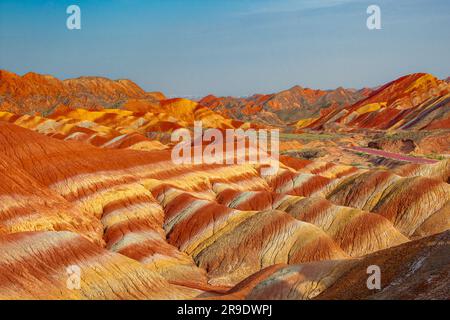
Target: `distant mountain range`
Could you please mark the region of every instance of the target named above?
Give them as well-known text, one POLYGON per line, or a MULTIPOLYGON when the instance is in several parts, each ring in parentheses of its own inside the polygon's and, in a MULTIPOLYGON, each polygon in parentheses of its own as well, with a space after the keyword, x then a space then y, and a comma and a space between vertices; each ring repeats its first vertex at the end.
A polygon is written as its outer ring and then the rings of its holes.
POLYGON ((8 71, 0 70, 0 110, 24 113, 47 113, 58 107, 63 105, 73 109, 78 108, 90 109, 119 108, 129 101, 133 101, 148 104, 155 104, 160 100, 165 99, 164 95, 158 92, 150 93, 146 92, 136 84, 129 80, 112 80, 101 77, 82 77, 74 79, 70 79, 62 81, 50 75, 43 75, 31 72, 21 76, 8 71))
MULTIPOLYGON (((375 90, 350 90, 320 91, 297 87, 278 94, 253 97, 254 105, 230 110, 201 105, 221 98, 207 97, 200 103, 182 98, 168 99, 161 93, 147 93, 131 81, 86 77, 65 81, 32 73, 20 76, 2 70, 0 81, 0 299, 119 299, 449 299, 450 183, 450 159, 446 159, 450 131, 420 131, 394 132, 400 138, 385 140, 393 129, 449 129, 448 83, 426 74, 416 74, 403 77, 375 90), (238 121, 238 110, 250 111, 247 119, 264 120, 260 115, 271 113, 274 120, 299 134, 281 134, 279 159, 274 159, 279 169, 270 176, 262 174, 265 163, 240 163, 234 148, 225 148, 222 160, 237 160, 230 163, 175 163, 171 133, 178 128, 191 128, 196 120, 216 129, 250 128, 252 123, 238 121), (416 154, 401 154, 414 150, 418 139, 431 150, 438 150, 436 159, 419 159, 416 154), (369 290, 367 267, 376 265, 382 270, 380 290, 369 290), (360 132, 321 132, 327 130, 364 130, 360 132), (384 151, 385 145, 398 150, 393 153, 384 151), (79 282, 77 290, 68 285, 79 282), (315 132, 299 133, 307 129, 315 132)), ((200 149, 191 144, 186 154, 195 155, 200 149)), ((255 149, 244 147, 249 156, 255 149)))
MULTIPOLYGON (((405 76, 375 89, 365 88, 360 90, 340 88, 333 90, 315 90, 298 86, 273 94, 258 94, 248 97, 217 97, 210 94, 197 102, 187 99, 169 99, 161 92, 147 92, 130 80, 112 80, 101 77, 83 77, 61 81, 53 76, 28 73, 22 76, 6 71, 0 71, 0 110, 9 112, 48 115, 61 108, 97 110, 108 109, 124 109, 136 112, 161 112, 178 114, 180 105, 187 106, 183 112, 194 113, 198 108, 211 110, 207 113, 222 122, 226 119, 283 127, 296 131, 307 129, 352 129, 356 128, 377 129, 436 129, 449 127, 450 78, 440 80, 429 74, 420 73, 405 76), (165 110, 168 105, 178 107, 165 110)), ((194 120, 195 116, 189 115, 189 121, 194 120)))
POLYGON ((307 89, 297 86, 279 93, 268 95, 256 95, 246 98, 223 97, 219 98, 211 95, 200 100, 200 104, 204 105, 226 116, 252 122, 258 122, 282 126, 289 126, 299 130, 307 128, 314 129, 368 128, 373 129, 393 129, 400 128, 435 129, 449 127, 449 109, 450 77, 442 81, 429 74, 419 73, 403 77, 375 89, 366 88, 359 90, 341 88, 326 91, 307 89))
POLYGON ((418 73, 399 78, 377 89, 366 98, 352 105, 341 108, 329 108, 323 111, 319 117, 301 120, 297 124, 297 128, 331 129, 346 128, 358 128, 384 130, 408 129, 433 129, 450 128, 450 87, 448 83, 428 74, 418 73))
POLYGON ((254 122, 258 122, 276 125, 284 125, 295 122, 303 118, 315 117, 319 115, 321 110, 327 108, 337 108, 352 104, 369 96, 372 90, 366 88, 361 90, 338 88, 334 90, 317 90, 295 86, 287 90, 282 91, 278 93, 262 95, 258 94, 246 98, 224 97, 217 97, 210 95, 200 100, 200 104, 210 107, 213 110, 230 117, 234 117, 240 120, 254 122))

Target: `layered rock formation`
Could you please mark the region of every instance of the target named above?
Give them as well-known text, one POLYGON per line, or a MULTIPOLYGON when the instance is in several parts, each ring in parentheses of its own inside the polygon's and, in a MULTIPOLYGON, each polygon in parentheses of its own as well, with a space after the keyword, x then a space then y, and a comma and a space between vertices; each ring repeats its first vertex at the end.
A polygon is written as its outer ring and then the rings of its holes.
POLYGON ((0 234, 0 260, 0 299, 146 299, 177 299, 188 298, 198 294, 197 290, 185 288, 170 284, 160 275, 134 260, 119 254, 113 253, 95 245, 76 233, 64 232, 23 232, 11 234, 0 234), (79 289, 73 289, 68 283, 70 275, 70 266, 75 266, 81 270, 81 281, 79 289))
POLYGON ((319 117, 300 120, 296 125, 297 129, 306 128, 313 128, 317 129, 342 127, 349 128, 377 129, 382 130, 432 130, 449 128, 450 118, 449 112, 450 94, 450 87, 445 81, 441 81, 429 74, 418 73, 402 77, 383 86, 372 93, 366 98, 352 105, 341 108, 331 108, 322 113, 319 117))
MULTIPOLYGON (((2 123, 0 127, 0 141, 2 160, 2 197, 5 201, 1 210, 0 231, 5 242, 0 244, 2 251, 13 255, 4 272, 15 274, 12 265, 22 263, 13 256, 22 250, 30 250, 30 260, 45 264, 45 253, 32 255, 68 237, 77 247, 80 242, 82 256, 91 250, 115 259, 121 257, 119 264, 144 270, 142 276, 124 275, 106 269, 87 279, 87 286, 80 292, 73 293, 61 288, 63 282, 54 283, 55 291, 40 294, 35 297, 66 298, 159 298, 196 297, 217 295, 265 268, 280 264, 294 264, 334 260, 348 260, 407 242, 412 237, 421 237, 448 229, 450 191, 447 183, 441 180, 443 170, 448 173, 448 163, 403 170, 404 177, 381 171, 365 172, 345 167, 307 162, 295 169, 284 165, 276 176, 262 178, 256 165, 222 165, 176 166, 171 163, 169 150, 138 151, 100 148, 76 141, 63 141, 41 135, 15 125, 2 123), (116 286, 132 286, 140 291, 127 290, 127 295, 117 296, 102 287, 103 279, 113 276, 116 286), (38 238, 32 242, 45 248, 35 250, 15 239, 30 237, 38 238), (167 294, 157 288, 163 280, 176 285, 167 294), (420 173, 428 175, 436 178, 419 177, 420 173)), ((89 275, 93 267, 67 255, 75 254, 73 249, 54 253, 63 261, 79 262, 81 269, 89 275)), ((36 294, 37 289, 24 286, 21 291, 10 289, 3 298, 25 298, 36 294)), ((43 267, 41 279, 53 278, 50 272, 43 267)), ((24 284, 30 280, 16 274, 24 284)), ((6 279, 3 286, 12 286, 6 279)))
POLYGON ((290 89, 277 93, 266 95, 254 95, 247 98, 222 97, 208 96, 200 100, 200 104, 204 105, 228 117, 234 118, 245 121, 265 123, 273 125, 284 125, 298 121, 300 119, 314 117, 319 115, 322 109, 331 108, 338 108, 355 103, 357 101, 367 97, 371 90, 369 89, 358 90, 339 88, 335 90, 316 90, 295 86, 290 89))
POLYGON ((448 299, 450 257, 448 253, 450 249, 448 242, 450 235, 448 231, 441 234, 435 235, 371 254, 359 259, 353 259, 315 262, 296 265, 276 265, 265 269, 243 281, 223 296, 208 297, 214 299, 289 300, 302 300, 315 299, 319 300, 388 299, 448 299), (381 290, 371 290, 367 288, 368 270, 369 266, 378 266, 381 271, 381 290))
POLYGON ((62 81, 50 75, 43 75, 31 72, 21 76, 4 70, 0 70, 0 110, 22 113, 41 113, 46 114, 60 106, 66 106, 74 109, 78 108, 95 109, 119 107, 129 101, 134 102, 139 101, 151 106, 158 103, 164 96, 158 93, 147 93, 133 82, 129 80, 120 80, 114 81, 106 78, 98 77, 82 77, 75 79, 71 79, 62 81))
MULTIPOLYGON (((392 170, 280 156, 278 171, 270 176, 262 175, 262 164, 174 164, 171 155, 170 133, 181 127, 190 128, 197 119, 218 129, 247 128, 252 124, 234 121, 220 115, 195 102, 184 99, 163 100, 152 106, 127 101, 122 109, 77 110, 66 106, 56 108, 47 116, 5 111, 0 114, 0 299, 245 299, 378 298, 450 298, 443 288, 448 282, 448 231, 450 227, 450 161, 444 160, 431 164, 406 164, 392 170), (367 263, 379 265, 382 269, 383 289, 379 293, 365 290, 367 263), (75 266, 80 272, 80 288, 71 288, 69 269, 75 266)), ((94 79, 84 79, 81 84, 71 83, 69 92, 87 91, 94 79)), ((52 93, 38 87, 45 101, 51 101, 52 93)), ((109 96, 108 90, 99 85, 98 90, 109 96)), ((111 89, 120 97, 123 89, 111 89)), ((120 88, 131 86, 128 82, 120 83, 120 88)))
POLYGON ((449 100, 450 88, 446 79, 442 81, 429 74, 419 73, 406 76, 398 79, 376 89, 368 89, 356 90, 339 88, 327 91, 307 89, 297 86, 279 93, 267 95, 256 95, 246 98, 223 97, 219 98, 211 95, 201 99, 200 103, 228 117, 247 121, 264 123, 280 126, 290 125, 297 131, 310 128, 317 129, 346 129, 353 128, 358 129, 399 130, 429 130, 444 129, 449 127, 449 100))

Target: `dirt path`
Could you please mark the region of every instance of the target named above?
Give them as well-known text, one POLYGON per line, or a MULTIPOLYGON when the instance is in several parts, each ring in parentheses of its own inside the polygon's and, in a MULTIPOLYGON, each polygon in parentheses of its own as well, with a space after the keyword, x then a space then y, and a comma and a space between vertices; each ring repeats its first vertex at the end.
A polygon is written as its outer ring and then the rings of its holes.
POLYGON ((362 152, 367 154, 379 156, 396 160, 401 161, 419 164, 430 164, 437 163, 438 161, 430 159, 413 157, 402 154, 389 152, 373 149, 361 147, 358 147, 354 146, 356 147, 352 147, 346 148, 353 151, 362 152))

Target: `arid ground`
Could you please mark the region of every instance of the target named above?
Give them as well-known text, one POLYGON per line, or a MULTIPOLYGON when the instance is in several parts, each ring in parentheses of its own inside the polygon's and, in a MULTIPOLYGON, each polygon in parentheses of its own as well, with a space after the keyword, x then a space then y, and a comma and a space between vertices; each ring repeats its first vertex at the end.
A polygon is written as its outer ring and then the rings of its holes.
POLYGON ((112 80, 96 77, 85 77, 62 81, 52 76, 30 73, 20 76, 8 71, 0 71, 0 299, 450 299, 450 84, 429 74, 410 74, 377 88, 318 90, 295 87, 278 93, 239 97, 208 96, 197 101, 180 98, 169 99, 159 92, 146 92, 130 80, 112 80), (201 122, 205 128, 228 129, 280 129, 279 171, 271 175, 261 174, 264 165, 245 163, 221 164, 174 164, 172 157, 172 133, 179 128, 193 129, 195 122, 201 122), (369 288, 367 268, 376 265, 381 270, 381 288, 369 288))

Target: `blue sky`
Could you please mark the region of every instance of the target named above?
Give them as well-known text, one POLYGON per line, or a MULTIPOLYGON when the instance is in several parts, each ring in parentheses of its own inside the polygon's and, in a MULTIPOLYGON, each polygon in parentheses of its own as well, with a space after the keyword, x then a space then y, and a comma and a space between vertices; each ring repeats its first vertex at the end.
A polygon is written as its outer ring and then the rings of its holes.
POLYGON ((0 68, 23 74, 29 71, 51 74, 61 78, 95 75, 131 79, 148 91, 159 90, 169 95, 182 96, 202 96, 210 93, 218 95, 240 95, 275 92, 298 84, 307 87, 327 89, 340 86, 357 88, 382 84, 405 74, 417 72, 430 72, 441 78, 450 76, 450 0, 241 0, 110 0, 88 1, 0 0, 0 68), (66 28, 66 8, 73 3, 79 5, 82 13, 82 29, 71 31, 66 28), (367 7, 372 4, 380 5, 382 15, 382 30, 370 31, 366 28, 367 7))

